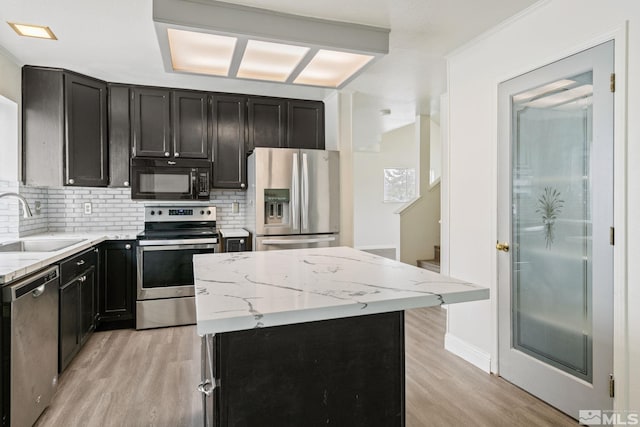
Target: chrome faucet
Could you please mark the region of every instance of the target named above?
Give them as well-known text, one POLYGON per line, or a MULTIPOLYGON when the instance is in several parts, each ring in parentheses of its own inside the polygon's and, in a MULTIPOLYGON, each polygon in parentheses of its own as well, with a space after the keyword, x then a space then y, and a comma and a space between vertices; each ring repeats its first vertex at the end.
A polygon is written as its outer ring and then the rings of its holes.
POLYGON ((22 196, 16 193, 12 192, 6 192, 8 193, 4 193, 0 194, 0 198, 9 197, 13 197, 17 198, 20 202, 22 206, 23 212, 23 217, 25 218, 29 218, 33 216, 33 215, 26 199, 22 196))

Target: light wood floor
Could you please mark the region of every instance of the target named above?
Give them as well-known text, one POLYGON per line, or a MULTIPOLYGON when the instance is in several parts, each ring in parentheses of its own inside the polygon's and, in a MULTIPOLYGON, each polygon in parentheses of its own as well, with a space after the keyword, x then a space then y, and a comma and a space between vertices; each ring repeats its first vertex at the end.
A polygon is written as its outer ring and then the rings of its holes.
MULTIPOLYGON (((50 407, 37 422, 36 427, 115 426, 182 427, 201 426, 200 394, 195 390, 200 374, 200 342, 193 326, 142 331, 126 330, 95 333, 61 377, 58 391, 50 407)), ((444 350, 444 310, 437 307, 407 311, 406 316, 406 414, 408 427, 443 426, 576 426, 575 421, 518 388, 497 377, 487 374, 444 350)))

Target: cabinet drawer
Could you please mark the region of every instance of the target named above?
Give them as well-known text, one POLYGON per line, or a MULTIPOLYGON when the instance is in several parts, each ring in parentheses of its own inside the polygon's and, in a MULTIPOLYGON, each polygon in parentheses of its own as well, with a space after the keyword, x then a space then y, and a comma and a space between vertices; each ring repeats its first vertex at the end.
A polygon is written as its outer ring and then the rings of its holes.
POLYGON ((61 284, 64 285, 77 276, 88 269, 91 266, 97 265, 97 254, 94 247, 87 250, 79 254, 65 260, 60 263, 60 268, 61 284))

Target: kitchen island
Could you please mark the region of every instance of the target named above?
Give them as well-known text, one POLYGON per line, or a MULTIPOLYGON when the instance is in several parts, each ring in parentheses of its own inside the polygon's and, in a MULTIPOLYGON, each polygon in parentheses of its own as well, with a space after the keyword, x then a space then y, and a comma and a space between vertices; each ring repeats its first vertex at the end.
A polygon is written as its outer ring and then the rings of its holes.
POLYGON ((195 255, 194 262, 196 295, 197 331, 202 338, 202 383, 205 423, 212 426, 276 426, 295 425, 404 426, 404 310, 414 308, 488 299, 489 289, 347 247, 294 250, 195 255))

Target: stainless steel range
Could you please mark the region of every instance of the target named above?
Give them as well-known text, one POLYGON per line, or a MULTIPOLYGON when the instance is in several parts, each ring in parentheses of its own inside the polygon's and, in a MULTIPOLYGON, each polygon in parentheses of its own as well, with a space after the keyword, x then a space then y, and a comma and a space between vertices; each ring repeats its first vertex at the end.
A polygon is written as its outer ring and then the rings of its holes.
POLYGON ((216 227, 216 208, 212 206, 163 206, 145 206, 145 230, 138 235, 137 264, 137 278, 136 329, 143 329, 191 324, 195 324, 195 297, 192 258, 195 254, 219 252, 218 235, 216 227))

